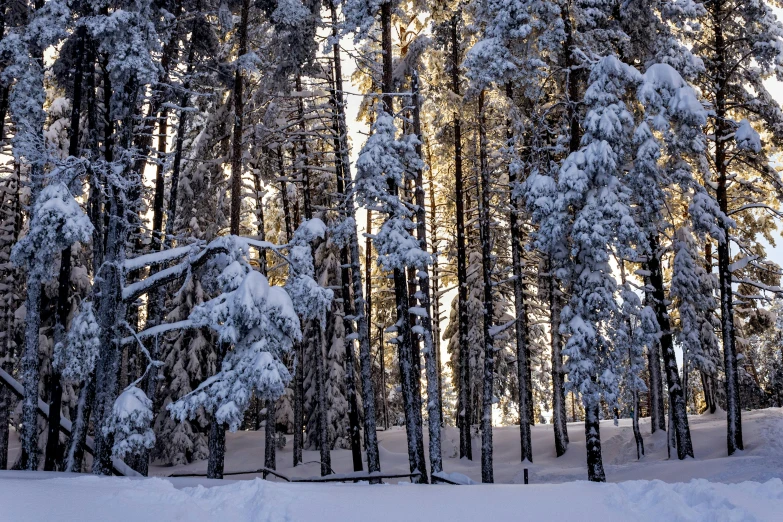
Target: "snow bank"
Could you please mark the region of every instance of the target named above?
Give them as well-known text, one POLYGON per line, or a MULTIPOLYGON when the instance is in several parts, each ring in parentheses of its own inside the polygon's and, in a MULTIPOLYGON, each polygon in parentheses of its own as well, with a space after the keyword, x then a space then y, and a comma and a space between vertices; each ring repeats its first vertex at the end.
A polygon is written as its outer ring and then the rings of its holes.
POLYGON ((242 481, 213 486, 216 481, 207 481, 207 485, 185 486, 174 479, 136 479, 84 476, 26 481, 19 472, 0 472, 0 503, 3 507, 3 519, 19 522, 43 520, 60 520, 136 522, 140 520, 186 520, 193 522, 212 520, 243 521, 319 521, 372 520, 376 521, 489 520, 495 521, 528 519, 565 520, 598 520, 606 521, 723 520, 761 521, 777 519, 783 506, 783 482, 778 478, 762 483, 720 484, 697 479, 685 484, 669 484, 659 481, 636 481, 617 484, 598 484, 583 482, 553 485, 435 486, 393 486, 286 484, 260 480, 242 481))

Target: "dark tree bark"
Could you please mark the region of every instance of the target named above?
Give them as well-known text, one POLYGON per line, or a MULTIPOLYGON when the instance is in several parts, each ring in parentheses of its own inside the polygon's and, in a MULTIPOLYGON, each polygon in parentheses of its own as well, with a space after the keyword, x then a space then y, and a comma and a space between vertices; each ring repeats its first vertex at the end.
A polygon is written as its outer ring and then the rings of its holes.
MULTIPOLYGON (((632 429, 634 436, 637 453, 637 459, 644 455, 644 445, 639 426, 639 394, 638 389, 634 388, 631 393, 632 397, 632 429)), ((618 263, 619 265, 622 285, 625 286, 626 282, 625 260, 620 259, 618 263)), ((633 329, 629 318, 626 318, 626 327, 629 333, 633 336, 633 329)), ((629 362, 631 361, 632 353, 632 348, 629 342, 628 349, 629 362)))
MULTIPOLYGON (((435 187, 434 174, 430 167, 430 191, 429 195, 431 214, 430 222, 432 251, 433 251, 431 296, 432 314, 432 326, 433 344, 437 377, 437 394, 439 409, 439 413, 441 426, 445 425, 443 413, 442 384, 440 333, 440 291, 439 286, 440 276, 438 258, 437 216, 436 212, 435 187)), ((431 167, 432 162, 428 161, 431 167)))
MULTIPOLYGON (((410 307, 408 285, 405 268, 394 268, 393 273, 397 327, 396 341, 400 371, 400 376, 405 416, 410 472, 419 471, 420 475, 411 481, 422 483, 428 483, 421 428, 421 394, 417 392, 419 375, 415 372, 419 362, 414 359, 414 350, 410 319, 410 307)), ((393 75, 393 54, 391 29, 392 17, 392 7, 390 2, 381 4, 381 44, 383 55, 383 101, 385 113, 394 116, 392 94, 394 90, 393 75)), ((398 188, 394 181, 390 179, 388 189, 390 195, 398 196, 398 188)))
MULTIPOLYGON (((433 328, 430 283, 428 271, 424 269, 419 271, 418 283, 419 287, 418 300, 425 313, 421 318, 422 336, 424 347, 425 364, 427 380, 427 402, 430 467, 432 474, 442 472, 441 436, 442 410, 439 383, 439 372, 437 348, 433 338, 436 333, 433 328)), ((423 168, 416 168, 415 193, 417 236, 419 246, 423 251, 427 251, 427 220, 423 173, 423 168)), ((413 110, 413 131, 418 139, 416 150, 417 155, 424 161, 422 150, 423 138, 421 120, 421 107, 418 70, 414 70, 411 74, 411 83, 413 110)))
POLYGON ((585 429, 587 456, 588 476, 588 481, 601 482, 606 481, 602 460, 600 432, 599 409, 599 404, 597 400, 585 403, 585 429))
POLYGON ((490 184, 487 154, 486 118, 484 103, 485 95, 483 89, 478 98, 479 126, 480 182, 479 221, 480 240, 482 248, 482 265, 484 304, 483 321, 484 355, 481 426, 482 434, 482 483, 494 483, 493 466, 492 413, 494 374, 494 357, 495 353, 492 333, 492 327, 494 316, 494 308, 492 286, 492 241, 490 227, 490 197, 491 188, 490 184))
MULTIPOLYGON (((528 343, 528 328, 524 289, 524 279, 520 238, 521 221, 519 215, 521 203, 515 189, 520 180, 516 180, 516 169, 508 168, 509 186, 509 223, 511 240, 512 268, 514 280, 514 304, 516 317, 515 330, 517 365, 517 375, 519 386, 518 406, 520 414, 520 438, 521 460, 533 462, 532 451, 531 427, 532 421, 531 412, 532 406, 527 392, 532 386, 529 378, 528 343)), ((514 147, 514 140, 512 122, 507 119, 507 147, 514 147)), ((513 102, 513 92, 511 84, 506 84, 506 95, 510 103, 513 102)), ((563 397, 560 397, 561 413, 562 409, 563 397)), ((561 429, 559 425, 555 423, 555 430, 561 429)), ((556 441, 560 438, 556 434, 556 441)))
MULTIPOLYGON (((350 256, 350 243, 340 248, 341 269, 340 274, 340 299, 342 303, 345 338, 345 384, 349 408, 349 423, 352 457, 354 471, 363 471, 363 466, 361 454, 361 437, 355 379, 354 338, 360 337, 354 328, 355 310, 355 302, 351 294, 351 280, 353 268, 350 256)), ((330 0, 329 5, 332 22, 333 52, 333 76, 331 83, 331 101, 333 112, 332 120, 337 192, 340 198, 340 204, 343 208, 342 220, 351 219, 354 227, 349 242, 353 242, 356 235, 353 203, 347 199, 346 186, 350 181, 346 170, 350 168, 347 159, 347 144, 342 143, 347 130, 345 126, 342 86, 342 77, 337 14, 335 3, 330 0)))
MULTIPOLYGON (((721 313, 721 330, 724 353, 727 425, 727 448, 729 456, 744 448, 742 434, 736 340, 733 312, 733 297, 730 244, 730 230, 724 219, 720 223, 724 237, 718 243, 718 267, 721 313)), ((713 22, 714 40, 712 44, 715 53, 714 60, 720 73, 716 77, 715 108, 715 133, 714 161, 717 177, 716 199, 722 214, 728 215, 728 171, 727 143, 733 131, 727 120, 728 109, 728 76, 723 69, 727 62, 727 43, 723 32, 722 21, 726 14, 722 1, 717 0, 709 7, 713 22)))
MULTIPOLYGON (((47 442, 45 453, 44 471, 54 471, 62 452, 59 442, 59 438, 62 396, 62 386, 59 372, 53 368, 51 379, 47 442)), ((77 38, 77 47, 75 51, 75 69, 73 90, 72 111, 70 120, 69 157, 79 157, 79 141, 84 70, 84 58, 86 31, 85 27, 79 27, 77 38)), ((55 343, 65 342, 65 335, 70 304, 71 248, 70 246, 61 251, 61 263, 58 278, 58 293, 55 332, 55 343)))
MULTIPOLYGON (((454 113, 455 192, 456 214, 458 303, 459 370, 458 423, 460 431, 460 458, 472 459, 472 448, 471 431, 472 409, 469 390, 470 376, 468 336, 467 285, 467 257, 465 227, 465 213, 463 179, 461 123, 459 115, 454 113)), ((460 15, 453 15, 451 22, 451 51, 450 58, 451 88, 456 96, 460 96, 460 80, 459 75, 460 53, 459 28, 460 15)))
POLYGON ((686 406, 675 355, 671 327, 666 305, 662 270, 657 236, 650 236, 650 255, 646 263, 650 280, 653 290, 652 294, 653 306, 661 333, 659 338, 665 365, 669 395, 670 406, 673 410, 672 418, 676 435, 678 457, 681 461, 687 456, 693 457, 693 451, 688 423, 686 406))
MULTIPOLYGON (((72 423, 72 433, 65 466, 65 472, 81 472, 88 427, 95 394, 95 377, 94 372, 81 383, 76 415, 75 419, 72 423)), ((104 178, 90 170, 90 189, 88 201, 88 206, 91 222, 94 228, 92 244, 92 260, 93 272, 97 273, 103 263, 104 255, 104 229, 103 188, 105 184, 104 178)), ((87 71, 85 83, 88 133, 88 143, 93 157, 99 157, 98 121, 95 68, 95 47, 93 41, 87 40, 85 52, 87 71)))

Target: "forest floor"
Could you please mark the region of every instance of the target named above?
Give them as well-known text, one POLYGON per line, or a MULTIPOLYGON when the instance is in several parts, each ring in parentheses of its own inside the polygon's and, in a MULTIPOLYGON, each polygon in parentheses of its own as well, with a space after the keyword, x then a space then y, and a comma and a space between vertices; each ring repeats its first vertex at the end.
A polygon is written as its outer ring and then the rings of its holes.
MULTIPOLYGON (((253 479, 255 474, 230 477, 237 480, 212 481, 201 478, 158 478, 142 479, 104 478, 37 472, 0 472, 0 520, 24 522, 42 520, 84 521, 223 520, 227 521, 342 520, 450 520, 516 520, 523 518, 550 520, 711 520, 753 521, 780 520, 783 504, 783 409, 770 409, 742 413, 745 451, 726 457, 724 414, 689 416, 696 459, 668 460, 665 431, 650 435, 649 418, 640 422, 647 455, 638 461, 629 421, 601 423, 604 463, 609 484, 584 483, 586 476, 583 424, 569 424, 570 445, 566 456, 555 458, 551 424, 533 427, 534 464, 519 462, 519 435, 517 426, 494 429, 494 469, 497 485, 465 489, 459 486, 370 486, 358 484, 291 484, 253 479), (529 469, 530 486, 521 485, 524 467, 529 469)), ((226 472, 249 470, 263 466, 263 431, 227 434, 226 472)), ((404 473, 408 470, 404 428, 379 432, 382 471, 404 473)), ((474 440, 474 461, 456 458, 457 431, 447 427, 444 436, 444 471, 480 479, 480 445, 474 440)), ((292 468, 290 445, 278 453, 278 471, 290 477, 318 476, 317 463, 292 468)), ((175 473, 200 473, 206 469, 206 462, 196 462, 184 467, 151 467, 151 475, 163 476, 175 473)), ((352 471, 349 450, 332 451, 332 467, 338 474, 352 471)), ((305 452, 305 462, 317 460, 318 452, 305 452)), ((19 446, 12 444, 11 459, 19 446)))

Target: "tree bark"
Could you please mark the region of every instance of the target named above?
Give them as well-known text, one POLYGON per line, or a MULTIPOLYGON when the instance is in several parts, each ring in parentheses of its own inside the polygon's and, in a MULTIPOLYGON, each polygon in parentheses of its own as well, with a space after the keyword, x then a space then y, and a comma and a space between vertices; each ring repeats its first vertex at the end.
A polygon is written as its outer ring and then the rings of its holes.
MULTIPOLYGON (((744 448, 742 434, 736 340, 733 311, 733 297, 730 244, 730 229, 725 220, 720 220, 723 236, 718 242, 718 266, 721 312, 721 330, 724 352, 727 425, 727 448, 729 456, 744 448)), ((727 113, 728 81, 726 67, 727 46, 721 22, 726 15, 722 0, 716 0, 711 6, 713 24, 717 90, 715 94, 715 165, 717 177, 716 199, 722 213, 728 216, 728 194, 727 157, 726 144, 733 130, 727 124, 727 113)))
POLYGON ((485 94, 482 89, 478 97, 479 127, 480 181, 479 220, 480 238, 482 249, 482 265, 484 304, 483 321, 484 355, 481 426, 482 434, 482 483, 494 483, 493 466, 492 419, 492 408, 494 392, 494 358, 495 352, 492 333, 492 328, 494 317, 494 308, 492 286, 492 256, 490 222, 490 184, 487 154, 486 117, 484 103, 485 94))
MULTIPOLYGON (((340 278, 344 328, 345 332, 345 383, 349 407, 349 424, 353 465, 354 471, 363 471, 361 452, 361 437, 355 379, 354 338, 361 337, 355 330, 353 322, 356 318, 356 301, 351 294, 353 265, 350 254, 351 247, 356 235, 355 212, 352 199, 346 195, 346 187, 350 182, 348 171, 350 169, 346 139, 347 131, 345 124, 342 83, 342 73, 337 13, 335 2, 330 0, 329 5, 332 23, 333 53, 332 103, 333 109, 333 140, 335 152, 336 184, 342 210, 342 220, 350 220, 352 228, 348 244, 342 246, 340 250, 341 268, 340 278)), ((359 291, 361 291, 361 280, 359 280, 359 291)))
POLYGON ((688 423, 686 406, 675 355, 671 327, 666 305, 662 270, 657 236, 653 235, 649 237, 650 245, 650 254, 646 263, 653 290, 652 294, 653 306, 661 333, 659 338, 665 365, 669 395, 670 406, 673 410, 672 418, 676 435, 678 457, 681 461, 687 456, 694 457, 688 423))
POLYGON ((585 407, 585 429, 587 456, 588 476, 588 481, 601 482, 606 481, 602 460, 600 432, 599 409, 599 404, 597 400, 586 400, 584 405, 585 407))
MULTIPOLYGON (((465 212, 463 180, 461 122, 459 116, 456 112, 453 117, 454 121, 455 187, 456 219, 457 249, 458 314, 459 366, 458 424, 460 431, 460 458, 472 459, 472 448, 471 431, 472 409, 469 390, 470 376, 468 336, 467 285, 466 247, 465 224, 464 216, 465 212)), ((451 20, 451 54, 450 59, 452 90, 456 96, 460 96, 459 62, 459 15, 455 14, 451 20)))
MULTIPOLYGON (((394 268, 393 273, 397 327, 396 345, 397 345, 406 429, 410 469, 412 473, 416 471, 421 473, 413 482, 428 483, 425 457, 423 453, 423 444, 421 428, 421 395, 416 393, 418 384, 414 380, 420 377, 415 371, 419 364, 414 359, 414 350, 410 319, 410 306, 406 270, 402 268, 394 268)), ((388 2, 381 4, 381 44, 383 55, 383 93, 382 98, 385 112, 394 117, 392 93, 394 89, 393 78, 393 54, 391 29, 392 17, 392 5, 388 2)), ((388 190, 390 195, 398 196, 398 188, 393 180, 389 179, 388 190)))
MULTIPOLYGON (((59 372, 53 368, 51 378, 52 384, 50 395, 48 430, 44 469, 46 471, 54 471, 58 460, 61 456, 59 438, 62 395, 62 386, 59 372)), ((82 92, 82 85, 84 73, 84 54, 86 31, 85 27, 80 27, 78 31, 73 92, 72 109, 70 121, 69 157, 79 157, 79 140, 81 116, 82 92)), ((64 343, 70 304, 71 248, 70 246, 61 251, 61 262, 58 279, 57 322, 55 329, 55 343, 64 343)))
MULTIPOLYGON (((514 279, 515 338, 516 344, 518 390, 518 406, 520 414, 520 438, 521 460, 533 462, 532 452, 531 415, 532 406, 527 391, 532 387, 529 379, 528 342, 528 326, 524 290, 524 279, 520 239, 520 233, 521 223, 519 215, 521 204, 519 197, 515 196, 519 182, 516 175, 516 170, 508 167, 509 187, 509 220, 512 261, 512 271, 514 279)), ((506 122, 507 132, 506 137, 508 149, 514 148, 514 139, 512 121, 508 118, 506 122)), ((509 104, 513 102, 513 91, 510 82, 505 88, 509 104)), ((560 406, 564 405, 562 395, 560 401, 560 406)), ((560 430, 559 424, 555 424, 555 429, 560 430)), ((562 408, 558 415, 563 413, 562 408)), ((560 438, 556 435, 556 441, 560 438)), ((560 389, 562 394, 562 385, 560 389)))
MULTIPOLYGON (((425 366, 427 379, 427 404, 430 466, 432 474, 442 472, 441 436, 442 412, 439 384, 439 374, 438 361, 435 344, 433 340, 433 326, 429 272, 425 268, 419 270, 418 279, 419 290, 418 295, 419 304, 425 313, 421 318, 422 336, 424 347, 425 366)), ((427 221, 423 173, 423 168, 416 168, 415 191, 417 238, 421 249, 427 252, 427 221)), ((416 154, 424 161, 422 150, 423 138, 421 120, 421 107, 418 71, 414 69, 411 74, 411 83, 413 110, 413 131, 417 137, 416 154)))

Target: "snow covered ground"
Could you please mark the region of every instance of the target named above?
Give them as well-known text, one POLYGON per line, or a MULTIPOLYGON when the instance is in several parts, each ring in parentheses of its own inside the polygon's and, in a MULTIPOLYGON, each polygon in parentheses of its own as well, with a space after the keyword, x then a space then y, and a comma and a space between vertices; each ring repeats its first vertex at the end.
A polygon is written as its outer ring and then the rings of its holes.
MULTIPOLYGON (((38 472, 0 472, 0 520, 20 522, 44 520, 81 521, 223 520, 227 521, 340 520, 472 520, 564 519, 569 520, 639 520, 770 521, 783 519, 783 410, 775 409, 742 413, 746 450, 732 457, 725 457, 725 419, 720 414, 690 417, 696 460, 667 460, 665 434, 649 435, 649 420, 641 423, 647 455, 637 462, 632 432, 625 421, 615 428, 609 420, 601 424, 606 474, 610 484, 587 484, 582 424, 569 424, 571 443, 566 456, 555 459, 550 425, 533 428, 534 464, 520 464, 517 427, 495 428, 495 475, 498 482, 513 483, 488 486, 371 486, 358 484, 292 484, 254 479, 254 475, 243 475, 241 480, 210 481, 202 478, 142 479, 108 478, 38 472), (521 485, 524 466, 529 467, 531 485, 521 485)), ((263 433, 244 432, 228 435, 227 471, 254 469, 263 464, 263 433)), ((404 472, 408 469, 403 429, 380 433, 382 467, 385 472, 404 472)), ((465 474, 476 480, 480 477, 479 448, 476 440, 473 463, 452 457, 458 433, 447 428, 445 440, 445 471, 465 474)), ((319 467, 314 463, 292 469, 290 447, 278 453, 278 469, 289 476, 317 476, 319 467)), ((151 474, 196 473, 206 470, 206 462, 176 468, 152 467, 151 474)), ((349 451, 333 451, 333 467, 337 473, 352 471, 349 451)), ((305 451, 305 461, 317 459, 317 453, 305 451)))
MULTIPOLYGON (((611 421, 601 421, 603 457, 607 478, 610 482, 659 479, 668 482, 681 482, 696 478, 703 478, 716 482, 766 481, 772 478, 783 478, 783 409, 773 408, 742 413, 745 451, 728 459, 726 448, 726 424, 725 413, 689 417, 696 460, 667 460, 666 432, 650 433, 649 417, 640 421, 646 454, 641 461, 636 461, 636 452, 630 420, 622 420, 616 428, 611 421)), ((519 429, 515 426, 495 428, 493 433, 495 482, 523 484, 523 468, 528 467, 531 484, 568 482, 587 479, 584 427, 583 423, 569 423, 570 446, 565 456, 556 458, 552 425, 538 425, 532 428, 533 464, 520 462, 519 429)), ((254 432, 227 433, 226 471, 244 471, 264 467, 264 431, 254 432)), ((392 473, 409 473, 405 428, 394 428, 388 431, 378 433, 382 471, 392 473)), ((461 473, 480 482, 480 438, 473 440, 473 461, 457 459, 459 436, 456 428, 445 428, 443 440, 444 471, 461 473)), ((292 451, 289 445, 277 454, 277 469, 289 477, 310 477, 320 475, 319 453, 304 451, 304 461, 311 464, 292 468, 292 451)), ((185 466, 171 467, 151 467, 150 474, 162 476, 185 473, 206 473, 206 460, 185 466)), ((332 451, 332 467, 338 474, 353 471, 350 450, 332 451)), ((257 475, 241 475, 248 479, 257 475)))

